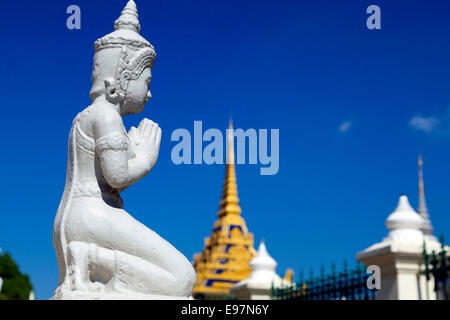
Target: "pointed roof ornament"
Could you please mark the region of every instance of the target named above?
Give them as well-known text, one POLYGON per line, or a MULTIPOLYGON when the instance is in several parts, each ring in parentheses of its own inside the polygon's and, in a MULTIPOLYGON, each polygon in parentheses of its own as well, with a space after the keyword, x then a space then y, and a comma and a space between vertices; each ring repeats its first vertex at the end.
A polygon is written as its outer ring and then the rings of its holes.
POLYGON ((424 191, 423 172, 423 160, 421 155, 419 155, 418 160, 418 176, 419 180, 418 183, 419 192, 418 211, 419 215, 420 215, 424 222, 423 223, 422 230, 426 236, 432 236, 433 232, 433 228, 430 220, 426 203, 424 191))
POLYGON ((250 261, 250 266, 253 271, 258 270, 260 270, 275 271, 277 264, 275 260, 271 257, 266 248, 264 240, 261 240, 257 253, 256 257, 252 259, 251 263, 250 261))
POLYGON ((423 219, 417 214, 411 206, 406 195, 402 194, 400 198, 397 206, 393 213, 390 214, 386 221, 386 226, 390 231, 387 239, 400 240, 423 240, 423 232, 419 229, 421 229, 423 223, 423 219))
POLYGON ((136 4, 133 0, 129 0, 122 12, 119 18, 115 21, 114 26, 114 30, 118 30, 127 29, 134 31, 137 33, 141 32, 140 31, 140 26, 136 4))
MULTIPOLYGON (((294 284, 292 282, 282 278, 275 272, 277 263, 268 253, 263 239, 259 246, 256 256, 251 260, 250 265, 252 271, 249 277, 242 281, 239 282, 229 290, 234 296, 238 293, 244 293, 248 295, 248 293, 256 299, 260 299, 265 296, 269 298, 272 290, 275 288, 283 288, 290 287, 294 284)), ((247 295, 245 299, 249 299, 247 295)))

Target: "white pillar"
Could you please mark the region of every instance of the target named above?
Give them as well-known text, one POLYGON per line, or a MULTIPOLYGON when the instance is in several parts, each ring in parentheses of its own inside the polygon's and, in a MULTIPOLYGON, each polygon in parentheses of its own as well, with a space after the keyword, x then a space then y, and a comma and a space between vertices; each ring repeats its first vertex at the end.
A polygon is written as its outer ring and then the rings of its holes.
POLYGON ((357 260, 363 263, 366 267, 370 265, 379 265, 381 273, 381 289, 377 292, 376 300, 435 300, 434 283, 432 275, 430 281, 426 281, 425 275, 419 273, 424 270, 422 247, 419 242, 415 244, 407 243, 394 243, 389 241, 384 243, 377 244, 357 254, 357 260))
POLYGON ((357 254, 356 258, 367 267, 370 265, 376 265, 380 267, 381 275, 381 288, 377 294, 376 299, 381 300, 433 300, 437 298, 434 289, 434 280, 426 281, 426 276, 421 274, 424 269, 423 244, 425 240, 428 253, 433 250, 440 252, 440 244, 432 238, 425 237, 421 228, 423 224, 423 219, 411 207, 406 196, 402 194, 396 209, 386 220, 386 226, 390 231, 387 237, 380 242, 375 244, 363 251, 357 254))

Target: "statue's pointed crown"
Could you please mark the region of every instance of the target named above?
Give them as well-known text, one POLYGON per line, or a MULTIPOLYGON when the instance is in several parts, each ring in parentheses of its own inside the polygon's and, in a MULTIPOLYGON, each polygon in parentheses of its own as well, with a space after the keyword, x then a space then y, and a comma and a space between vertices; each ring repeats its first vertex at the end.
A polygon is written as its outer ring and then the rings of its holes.
POLYGON ((119 48, 124 45, 132 49, 137 50, 147 47, 154 51, 154 47, 144 38, 139 34, 140 30, 139 16, 138 15, 136 4, 133 0, 129 0, 122 12, 119 18, 115 21, 114 26, 115 31, 97 40, 94 46, 96 52, 106 48, 119 48))
POLYGON ((138 14, 135 2, 132 0, 130 0, 126 5, 121 14, 119 18, 115 21, 114 28, 115 30, 124 29, 129 29, 134 31, 137 33, 141 32, 140 31, 140 25, 138 17, 138 14))

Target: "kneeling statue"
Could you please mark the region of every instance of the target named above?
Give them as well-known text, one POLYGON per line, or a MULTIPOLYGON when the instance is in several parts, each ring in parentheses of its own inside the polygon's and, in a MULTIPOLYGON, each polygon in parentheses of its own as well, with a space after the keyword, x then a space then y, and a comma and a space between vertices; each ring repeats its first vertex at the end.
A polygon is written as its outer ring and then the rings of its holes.
POLYGON ((157 161, 162 131, 155 122, 144 118, 137 128, 133 127, 127 133, 122 120, 123 115, 140 113, 151 96, 149 89, 152 68, 156 55, 153 46, 139 34, 140 26, 135 1, 130 0, 115 23, 115 31, 96 41, 90 96, 92 104, 77 115, 73 122, 68 141, 68 160, 65 190, 54 222, 53 241, 57 257, 59 276, 59 284, 52 299, 181 299, 190 297, 196 280, 196 274, 190 262, 169 243, 123 210, 123 203, 120 192, 149 173, 157 161))

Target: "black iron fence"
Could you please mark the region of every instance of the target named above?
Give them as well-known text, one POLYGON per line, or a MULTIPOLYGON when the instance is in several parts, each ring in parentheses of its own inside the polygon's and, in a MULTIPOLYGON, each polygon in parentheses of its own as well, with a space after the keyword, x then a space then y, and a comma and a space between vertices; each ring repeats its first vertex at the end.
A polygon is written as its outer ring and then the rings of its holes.
POLYGON ((374 289, 369 289, 368 280, 370 275, 364 271, 364 267, 358 262, 355 270, 348 270, 347 263, 344 261, 344 268, 342 272, 336 272, 334 263, 332 266, 330 275, 325 275, 324 267, 321 268, 321 273, 320 277, 315 277, 312 270, 310 275, 310 279, 305 281, 301 272, 299 282, 290 284, 280 288, 274 288, 272 284, 272 299, 277 300, 291 300, 295 299, 302 300, 370 300, 375 298, 377 290, 373 287, 374 283, 370 283, 374 289))
POLYGON ((442 234, 440 238, 441 246, 440 252, 435 252, 435 250, 432 250, 431 255, 427 253, 425 241, 423 247, 424 265, 425 269, 420 273, 425 274, 427 281, 434 280, 434 290, 436 294, 436 300, 449 300, 450 286, 450 257, 447 256, 447 252, 445 249, 445 240, 442 234))

